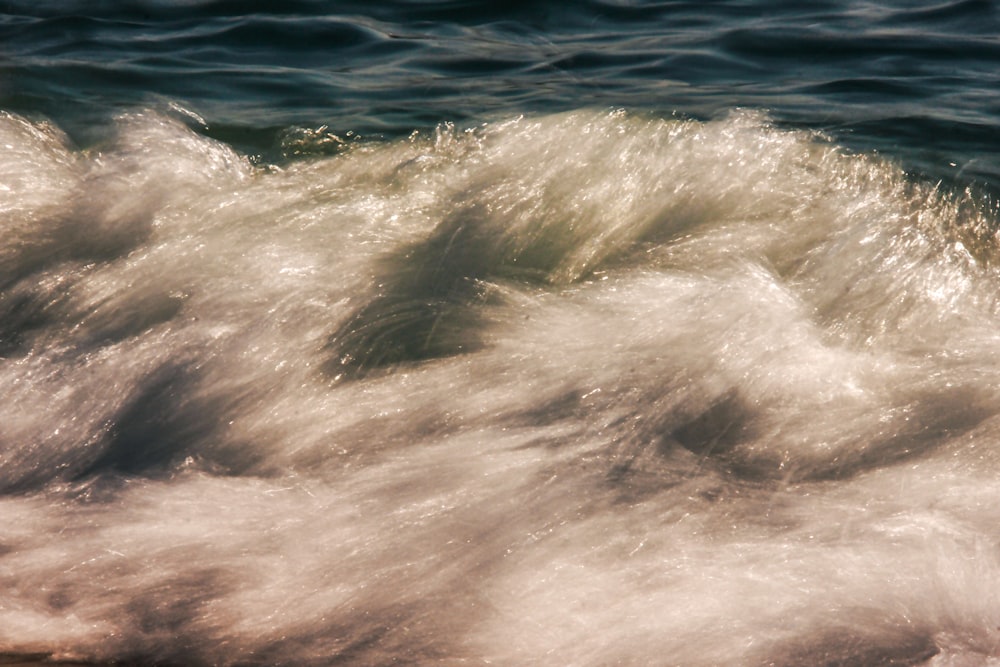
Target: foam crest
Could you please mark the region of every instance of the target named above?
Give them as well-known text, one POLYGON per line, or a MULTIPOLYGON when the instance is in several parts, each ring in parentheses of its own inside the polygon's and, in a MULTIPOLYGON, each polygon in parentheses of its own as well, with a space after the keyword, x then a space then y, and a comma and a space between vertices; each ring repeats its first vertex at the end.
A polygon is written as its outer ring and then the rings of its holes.
POLYGON ((0 115, 0 142, 11 146, 0 172, 4 243, 0 285, 0 590, 0 652, 66 661, 207 664, 444 662, 646 664, 668 657, 679 664, 902 664, 934 666, 997 658, 996 602, 981 593, 999 582, 996 545, 998 394, 995 212, 975 196, 921 181, 878 157, 852 154, 817 135, 779 129, 752 112, 704 123, 598 110, 513 119, 461 130, 448 125, 398 141, 352 140, 282 165, 259 165, 175 119, 146 111, 119 116, 100 144, 80 150, 48 124, 0 115))

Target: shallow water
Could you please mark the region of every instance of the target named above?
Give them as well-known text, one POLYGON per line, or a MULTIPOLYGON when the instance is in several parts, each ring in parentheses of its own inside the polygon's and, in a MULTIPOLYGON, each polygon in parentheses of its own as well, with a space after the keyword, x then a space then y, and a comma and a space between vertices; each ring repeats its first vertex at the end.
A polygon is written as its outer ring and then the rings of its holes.
POLYGON ((1000 662, 1000 452, 1000 357, 995 129, 995 92, 961 81, 990 66, 995 43, 985 36, 947 47, 958 31, 989 30, 993 4, 963 1, 934 8, 828 3, 806 10, 758 3, 642 4, 519 5, 500 16, 486 5, 454 2, 347 7, 321 21, 317 3, 261 7, 253 16, 226 2, 7 4, 0 178, 0 660, 163 665, 501 664, 606 665, 991 665, 1000 662), (802 97, 790 96, 788 71, 761 78, 686 64, 687 97, 623 75, 651 59, 644 43, 675 57, 697 40, 728 48, 740 63, 802 62, 802 97), (939 88, 897 75, 913 106, 852 98, 869 62, 902 44, 902 58, 956 73, 939 88), (544 86, 537 65, 508 65, 502 56, 544 41, 576 57, 544 86), (307 101, 282 103, 270 88, 238 90, 243 74, 288 87, 315 76, 307 101), (121 55, 159 42, 189 81, 171 81, 169 67, 121 55), (323 87, 338 84, 359 96, 324 107, 323 87), (311 58, 328 50, 345 61, 344 78, 311 58), (259 63, 238 64, 236 44, 260 45, 259 63), (403 28, 424 36, 397 53, 388 45, 403 28), (402 80, 453 85, 404 96, 402 80), (362 82, 376 82, 403 110, 387 108, 362 82), (827 40, 835 59, 809 64, 818 40, 827 40), (918 126, 969 130, 914 138, 918 126), (108 81, 76 76, 90 66, 108 81), (850 71, 854 84, 826 85, 850 71), (935 103, 962 92, 950 109, 935 103))

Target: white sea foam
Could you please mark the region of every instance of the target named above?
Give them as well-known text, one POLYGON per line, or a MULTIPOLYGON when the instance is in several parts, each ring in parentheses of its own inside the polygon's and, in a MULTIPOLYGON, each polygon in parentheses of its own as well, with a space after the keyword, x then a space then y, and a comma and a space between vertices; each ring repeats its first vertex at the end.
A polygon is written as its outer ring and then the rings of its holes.
POLYGON ((156 112, 123 115, 105 143, 80 151, 50 125, 1 115, 0 257, 0 651, 69 660, 180 664, 374 664, 979 665, 1000 661, 1000 482, 1000 338, 995 213, 972 193, 951 193, 908 176, 880 158, 848 154, 822 137, 772 128, 760 115, 741 113, 707 124, 583 110, 385 142, 348 142, 338 155, 266 168, 156 112))

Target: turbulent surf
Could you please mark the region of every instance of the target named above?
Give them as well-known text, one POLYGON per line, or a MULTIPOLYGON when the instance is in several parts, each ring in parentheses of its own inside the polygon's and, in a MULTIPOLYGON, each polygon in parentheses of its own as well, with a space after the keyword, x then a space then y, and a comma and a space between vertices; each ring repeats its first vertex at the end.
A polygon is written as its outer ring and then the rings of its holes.
POLYGON ((0 383, 0 651, 59 662, 255 665, 286 664, 985 665, 1000 657, 1000 476, 1000 317, 996 207, 981 193, 928 182, 875 155, 850 151, 818 133, 776 128, 765 115, 740 111, 709 123, 602 109, 522 117, 383 140, 358 139, 320 128, 286 135, 289 160, 257 160, 205 135, 193 114, 161 109, 123 113, 95 144, 79 148, 50 121, 0 114, 0 383))

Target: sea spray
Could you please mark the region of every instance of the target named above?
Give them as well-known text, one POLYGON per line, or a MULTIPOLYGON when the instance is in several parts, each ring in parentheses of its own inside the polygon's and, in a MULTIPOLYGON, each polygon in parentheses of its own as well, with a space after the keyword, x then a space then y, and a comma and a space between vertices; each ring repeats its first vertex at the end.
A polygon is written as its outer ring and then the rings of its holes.
POLYGON ((348 141, 333 154, 274 165, 259 164, 168 115, 139 111, 120 116, 103 141, 80 150, 52 124, 0 115, 3 247, 0 436, 0 651, 63 660, 181 664, 767 664, 959 664, 1000 655, 997 538, 1000 417, 995 212, 975 196, 923 182, 876 156, 852 154, 820 135, 778 129, 754 112, 705 123, 588 109, 560 115, 519 118, 392 141, 348 141))

